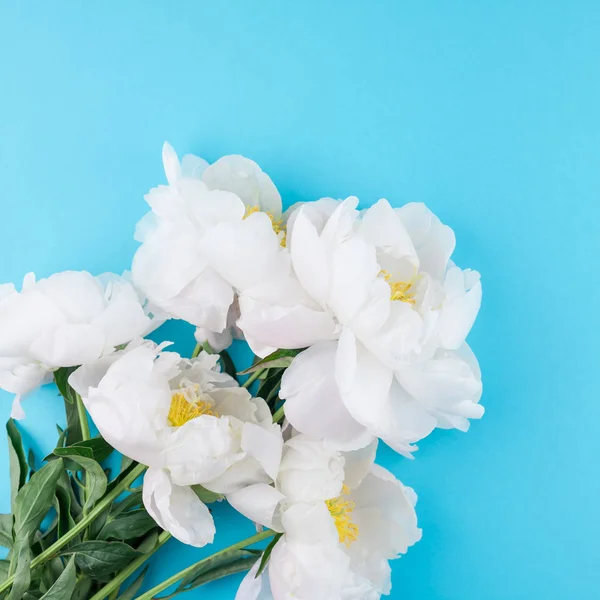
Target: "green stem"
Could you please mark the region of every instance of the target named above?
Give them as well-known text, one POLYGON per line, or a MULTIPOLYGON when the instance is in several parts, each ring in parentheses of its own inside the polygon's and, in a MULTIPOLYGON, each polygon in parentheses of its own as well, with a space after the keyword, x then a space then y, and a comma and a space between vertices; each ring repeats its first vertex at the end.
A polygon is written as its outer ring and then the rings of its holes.
POLYGON ((273 423, 278 423, 284 416, 284 405, 282 405, 273 415, 273 423))
POLYGON ((258 542, 276 535, 276 531, 266 530, 230 546, 208 557, 203 559, 196 563, 177 573, 140 596, 135 600, 149 600, 172 585, 176 583, 205 563, 213 560, 218 556, 224 553, 245 548, 258 542))
MULTIPOLYGON (((30 568, 32 570, 36 567, 54 556, 66 545, 89 526, 101 513, 109 507, 111 503, 133 483, 146 469, 146 465, 137 465, 128 475, 94 506, 94 508, 76 524, 73 528, 68 531, 53 544, 31 561, 30 568)), ((0 594, 10 588, 15 578, 13 575, 0 584, 0 594)))
POLYGON ((141 556, 134 561, 127 567, 120 572, 108 583, 88 600, 102 600, 119 589, 121 584, 129 577, 162 546, 171 538, 171 534, 165 531, 159 535, 157 543, 153 549, 147 553, 141 556))
POLYGON ((241 387, 247 388, 251 386, 254 381, 259 378, 264 369, 259 369, 251 374, 241 387))
POLYGON ((85 441, 91 439, 89 423, 86 410, 81 397, 77 393, 76 403, 79 421, 82 435, 82 439, 85 441))
MULTIPOLYGON (((89 423, 86 410, 82 399, 80 395, 76 393, 76 404, 79 422, 83 441, 91 439, 89 423)), ((87 500, 89 496, 89 478, 87 474, 84 474, 85 482, 83 493, 84 497, 83 505, 87 505, 87 500)), ((86 512, 84 507, 84 514, 86 512)))
POLYGON ((192 359, 197 358, 201 351, 202 351, 203 347, 201 343, 197 343, 192 353, 191 357, 192 359))

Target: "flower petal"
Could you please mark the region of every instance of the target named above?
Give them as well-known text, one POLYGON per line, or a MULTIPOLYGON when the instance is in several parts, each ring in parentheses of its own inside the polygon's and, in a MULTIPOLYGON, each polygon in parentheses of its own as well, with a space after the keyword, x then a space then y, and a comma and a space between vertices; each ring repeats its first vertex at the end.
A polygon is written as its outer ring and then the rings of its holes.
POLYGON ((335 379, 334 372, 337 342, 319 342, 298 355, 283 375, 280 396, 286 400, 285 407, 286 416, 295 429, 316 439, 324 439, 340 449, 354 449, 367 445, 373 438, 366 428, 355 420, 348 411, 341 399, 335 379))
POLYGON ((214 522, 209 510, 198 498, 191 488, 176 486, 169 478, 165 471, 158 469, 149 469, 144 476, 143 489, 143 496, 144 506, 160 527, 172 534, 178 540, 186 544, 197 547, 202 547, 213 541, 215 533, 214 522))

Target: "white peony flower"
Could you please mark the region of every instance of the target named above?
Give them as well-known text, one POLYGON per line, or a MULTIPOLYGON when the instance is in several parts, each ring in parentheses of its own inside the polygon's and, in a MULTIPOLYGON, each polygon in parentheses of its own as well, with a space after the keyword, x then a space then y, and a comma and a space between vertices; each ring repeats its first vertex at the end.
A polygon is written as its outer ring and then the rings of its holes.
POLYGON ((481 286, 477 272, 460 270, 449 260, 454 248, 454 233, 421 204, 409 204, 396 211, 383 199, 360 215, 355 197, 339 202, 328 199, 300 206, 288 219, 287 239, 294 275, 270 286, 264 284, 259 295, 240 295, 241 319, 237 322, 254 351, 263 356, 277 348, 309 348, 298 355, 283 377, 280 396, 286 399, 285 413, 294 428, 315 438, 322 438, 343 449, 360 448, 377 435, 401 453, 409 455, 414 448, 411 444, 428 435, 436 427, 468 428, 468 419, 480 417, 484 410, 478 403, 482 391, 478 364, 464 341, 476 317, 481 299, 481 286))
POLYGON ((87 272, 66 271, 36 282, 32 273, 25 277, 20 293, 11 283, 0 287, 0 388, 15 394, 12 417, 24 418, 20 402, 22 396, 42 384, 50 381, 54 370, 96 361, 101 357, 111 353, 119 346, 148 333, 162 322, 151 313, 132 285, 126 279, 110 274, 95 278, 87 272))
MULTIPOLYGON (((168 185, 152 189, 145 198, 152 210, 139 222, 135 238, 142 243, 133 260, 133 279, 149 298, 173 317, 183 319, 197 326, 199 335, 210 340, 212 334, 221 334, 226 330, 228 315, 237 291, 257 284, 268 276, 286 268, 287 261, 280 256, 284 234, 281 230, 281 198, 270 178, 252 161, 241 156, 225 156, 212 165, 196 157, 187 154, 180 163, 172 147, 165 143, 163 150, 163 159, 168 185)), ((215 342, 220 346, 231 339, 226 333, 215 342)))
POLYGON ((187 360, 172 352, 163 352, 162 346, 147 341, 132 343, 126 350, 92 364, 81 367, 70 376, 69 383, 82 397, 85 405, 102 436, 119 452, 149 467, 144 479, 144 504, 157 523, 182 542, 200 547, 213 540, 214 525, 209 512, 189 486, 197 484, 219 494, 229 494, 251 484, 270 482, 277 475, 283 442, 279 425, 272 424, 272 417, 264 400, 252 397, 228 375, 220 372, 217 364, 218 356, 203 352, 195 359, 187 360))
POLYGON ((391 591, 389 560, 402 554, 421 537, 414 509, 417 498, 411 489, 403 486, 391 473, 373 463, 376 449, 375 443, 362 450, 344 454, 335 451, 321 442, 299 435, 286 442, 279 474, 274 487, 258 484, 231 495, 228 499, 236 509, 257 522, 283 534, 272 549, 267 571, 256 579, 257 564, 243 580, 235 600, 374 600, 391 591))

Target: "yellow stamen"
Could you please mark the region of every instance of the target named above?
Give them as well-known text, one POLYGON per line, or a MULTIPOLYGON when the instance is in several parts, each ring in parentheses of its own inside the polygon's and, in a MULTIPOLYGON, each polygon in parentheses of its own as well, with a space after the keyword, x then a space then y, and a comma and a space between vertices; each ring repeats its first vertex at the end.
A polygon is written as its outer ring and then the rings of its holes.
POLYGON ((341 496, 326 501, 327 507, 334 521, 338 534, 340 543, 344 543, 348 547, 357 540, 359 532, 358 526, 351 521, 351 514, 356 507, 355 503, 343 497, 349 495, 350 491, 344 484, 341 496))
MULTIPOLYGON (((274 215, 270 212, 264 211, 269 218, 271 222, 273 230, 277 234, 284 232, 280 243, 282 247, 286 247, 286 227, 284 224, 282 219, 276 219, 274 215)), ((247 206, 245 212, 244 219, 257 212, 262 212, 257 204, 253 206, 247 206)))
POLYGON ((168 420, 173 427, 179 427, 191 420, 202 415, 219 416, 215 411, 211 403, 198 397, 197 390, 188 388, 187 389, 175 391, 172 395, 171 403, 168 415, 168 420), (191 395, 193 399, 190 401, 187 397, 191 395))
POLYGON ((416 301, 411 290, 414 282, 393 281, 391 275, 386 271, 382 269, 381 274, 390 287, 391 292, 390 297, 392 301, 400 301, 415 305, 416 301))

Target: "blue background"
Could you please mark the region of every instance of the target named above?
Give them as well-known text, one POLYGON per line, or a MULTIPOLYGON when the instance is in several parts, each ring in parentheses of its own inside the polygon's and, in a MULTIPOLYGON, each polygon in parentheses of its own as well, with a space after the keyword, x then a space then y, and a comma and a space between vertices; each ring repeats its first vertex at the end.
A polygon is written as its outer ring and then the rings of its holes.
MULTIPOLYGON (((600 520, 598 516, 600 432, 599 324, 600 76, 600 4, 596 1, 505 1, 247 2, 0 2, 0 281, 19 281, 29 269, 43 277, 63 269, 118 272, 128 267, 134 250, 133 227, 146 210, 142 197, 148 188, 164 180, 159 154, 165 138, 182 154, 191 151, 212 160, 234 151, 252 157, 272 176, 287 202, 357 194, 366 205, 385 195, 395 204, 423 200, 458 233, 457 263, 483 272, 484 304, 470 340, 483 368, 485 417, 468 434, 437 432, 422 443, 413 463, 382 449, 381 461, 418 492, 423 540, 395 565, 393 598, 443 600, 599 598, 600 520)), ((40 452, 51 449, 62 410, 53 390, 44 389, 26 401, 25 435, 40 452)), ((148 581, 156 583, 204 554, 172 542, 157 556, 148 581)), ((221 506, 217 511, 218 544, 236 540, 252 529, 221 506)), ((239 577, 187 596, 232 599, 239 577)), ((176 338, 180 351, 192 350, 191 330, 172 323, 163 335, 176 338)), ((2 443, 0 511, 8 509, 7 453, 2 443)), ((0 421, 9 416, 10 396, 1 394, 0 421)))

